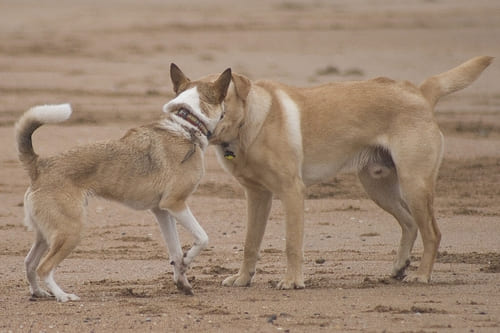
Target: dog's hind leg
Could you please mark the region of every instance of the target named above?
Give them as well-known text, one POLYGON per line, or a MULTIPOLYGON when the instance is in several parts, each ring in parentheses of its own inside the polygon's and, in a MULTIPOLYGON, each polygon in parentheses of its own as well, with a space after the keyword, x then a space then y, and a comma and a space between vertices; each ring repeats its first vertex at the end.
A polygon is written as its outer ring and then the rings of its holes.
POLYGON ((407 205, 408 209, 417 225, 422 238, 423 246, 423 252, 420 264, 416 273, 409 276, 404 280, 427 283, 430 281, 433 266, 438 253, 441 236, 434 214, 433 204, 434 200, 434 189, 442 156, 443 146, 443 140, 442 135, 438 128, 425 123, 426 127, 415 126, 422 130, 413 132, 419 135, 412 138, 407 135, 406 140, 402 140, 396 145, 395 160, 402 196, 407 205))
POLYGON ((50 241, 48 254, 43 259, 37 269, 37 272, 41 279, 43 279, 51 293, 55 296, 58 301, 62 302, 66 302, 70 300, 79 300, 80 298, 73 294, 69 294, 65 292, 58 286, 53 277, 55 270, 61 261, 69 255, 71 251, 75 248, 79 241, 80 237, 78 229, 77 233, 72 232, 70 235, 62 233, 54 235, 50 241))
POLYGON ((410 263, 410 256, 417 234, 418 227, 410 213, 401 195, 398 177, 395 167, 376 163, 368 163, 358 174, 360 181, 367 193, 374 202, 383 209, 395 217, 401 227, 402 233, 400 243, 394 263, 391 276, 397 279, 403 279, 405 276, 405 271, 410 263))
POLYGON ((192 294, 192 288, 185 274, 187 267, 183 261, 183 255, 176 227, 176 222, 168 211, 156 208, 151 210, 156 218, 167 246, 170 258, 170 262, 174 270, 174 281, 176 284, 177 288, 187 294, 192 294))
POLYGON ((48 252, 42 259, 36 270, 40 279, 44 280, 50 292, 55 296, 58 301, 65 302, 72 300, 79 300, 78 296, 66 293, 58 286, 53 277, 56 268, 70 253, 76 246, 80 239, 80 234, 85 213, 82 202, 74 201, 66 195, 57 198, 44 196, 43 192, 38 194, 39 199, 36 203, 39 208, 33 217, 36 221, 39 229, 45 238, 48 244, 48 252))
POLYGON ((30 230, 35 229, 35 241, 24 261, 25 265, 27 279, 30 286, 30 294, 34 297, 51 297, 52 295, 39 286, 36 270, 42 257, 48 249, 48 245, 46 240, 37 225, 37 221, 33 219, 32 191, 29 187, 24 196, 24 223, 30 230))
POLYGON ((36 270, 42 257, 47 250, 48 249, 48 245, 41 233, 37 229, 36 234, 36 239, 24 262, 25 264, 27 279, 30 285, 30 292, 33 297, 48 297, 52 296, 51 294, 41 288, 38 283, 37 275, 36 270))
POLYGON ((404 193, 405 199, 408 203, 409 209, 417 224, 422 237, 423 247, 423 253, 419 267, 416 273, 412 276, 404 280, 427 283, 430 281, 433 265, 437 256, 439 244, 440 244, 441 236, 433 211, 433 193, 429 190, 427 186, 421 186, 417 179, 402 182, 402 186, 404 193))

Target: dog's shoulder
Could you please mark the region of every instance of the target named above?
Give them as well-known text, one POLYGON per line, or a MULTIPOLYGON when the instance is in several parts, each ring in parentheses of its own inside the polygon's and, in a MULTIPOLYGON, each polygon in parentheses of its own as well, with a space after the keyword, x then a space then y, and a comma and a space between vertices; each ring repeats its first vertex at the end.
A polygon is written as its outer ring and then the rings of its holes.
POLYGON ((132 128, 126 131, 126 132, 118 141, 127 145, 130 147, 136 147, 139 149, 144 149, 150 146, 158 139, 154 138, 157 136, 152 126, 148 125, 143 125, 143 126, 132 128))
POLYGON ((167 155, 169 159, 182 161, 187 154, 193 150, 193 146, 201 146, 200 138, 195 135, 189 135, 181 131, 173 129, 169 127, 165 127, 162 122, 155 122, 150 124, 145 125, 128 130, 120 140, 121 143, 126 145, 128 149, 137 150, 139 155, 146 153, 151 156, 162 159, 167 155))

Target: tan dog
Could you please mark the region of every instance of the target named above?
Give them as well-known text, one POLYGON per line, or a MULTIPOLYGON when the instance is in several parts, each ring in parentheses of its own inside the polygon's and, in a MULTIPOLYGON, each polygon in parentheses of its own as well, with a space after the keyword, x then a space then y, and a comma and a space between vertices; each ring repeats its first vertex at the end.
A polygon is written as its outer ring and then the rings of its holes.
POLYGON ((68 104, 40 106, 28 110, 16 123, 16 134, 19 157, 29 174, 31 182, 24 199, 25 223, 36 230, 36 239, 25 261, 31 294, 35 297, 46 297, 51 295, 38 286, 37 274, 46 284, 50 292, 58 301, 79 300, 77 295, 65 293, 52 278, 56 267, 75 247, 80 239, 80 234, 86 215, 86 201, 88 196, 98 196, 123 203, 133 208, 142 210, 150 209, 155 215, 167 245, 174 271, 174 279, 178 288, 188 294, 193 293, 184 272, 191 262, 207 244, 208 238, 205 232, 194 217, 186 203, 188 196, 194 192, 204 172, 204 153, 210 135, 223 113, 223 100, 231 80, 231 70, 227 70, 214 82, 191 81, 172 63, 171 76, 177 97, 163 107, 167 115, 157 122, 129 130, 121 139, 81 146, 53 157, 41 158, 34 152, 32 144, 32 133, 43 124, 60 122, 69 118, 72 111, 68 104), (176 220, 196 238, 193 247, 183 255, 176 228, 176 220))
POLYGON ((224 119, 217 126, 211 143, 218 144, 217 152, 221 165, 245 187, 247 200, 247 229, 242 266, 237 274, 224 280, 223 286, 248 286, 255 272, 257 258, 270 210, 273 194, 282 200, 286 218, 286 241, 287 273, 277 286, 281 289, 304 288, 303 269, 304 192, 307 185, 330 179, 342 169, 353 168, 358 172, 359 178, 367 193, 378 205, 396 218, 402 229, 402 237, 391 275, 402 280, 410 261, 410 254, 419 230, 422 236, 424 250, 418 271, 408 281, 429 282, 441 237, 435 218, 433 208, 435 182, 443 153, 443 137, 434 118, 434 106, 440 97, 464 88, 474 81, 492 61, 492 57, 476 57, 449 71, 429 78, 418 87, 408 82, 397 82, 387 78, 378 78, 367 81, 332 83, 310 88, 297 88, 270 81, 252 82, 243 76, 234 74, 225 102, 226 112, 224 119))

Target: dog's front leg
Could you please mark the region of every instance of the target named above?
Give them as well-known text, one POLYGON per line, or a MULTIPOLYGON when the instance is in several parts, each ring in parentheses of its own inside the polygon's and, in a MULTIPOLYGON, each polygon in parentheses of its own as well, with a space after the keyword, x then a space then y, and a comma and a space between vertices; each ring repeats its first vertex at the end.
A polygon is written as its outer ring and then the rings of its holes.
POLYGON ((277 289, 301 289, 305 288, 303 273, 303 249, 304 227, 304 197, 305 187, 301 181, 298 180, 289 187, 283 188, 283 193, 279 194, 285 210, 286 228, 286 243, 287 269, 285 277, 277 285, 277 289))
POLYGON ((195 239, 193 246, 184 254, 183 261, 187 268, 193 260, 208 244, 208 236, 204 230, 198 222, 190 210, 188 206, 184 204, 182 209, 178 211, 170 210, 171 215, 185 228, 188 230, 195 239))
POLYGON ((195 239, 193 246, 185 253, 184 253, 182 262, 184 270, 188 270, 187 269, 193 260, 208 244, 208 236, 204 230, 193 215, 188 206, 184 202, 180 205, 176 205, 176 209, 169 209, 170 214, 185 228, 191 233, 195 239))
POLYGON ((237 287, 249 286, 255 272, 256 264, 261 244, 266 226, 272 203, 272 193, 266 190, 246 187, 247 205, 247 229, 244 250, 244 260, 238 273, 227 278, 221 283, 225 286, 239 286, 237 287))
POLYGON ((192 288, 187 279, 185 273, 187 269, 187 265, 185 265, 182 251, 176 227, 176 223, 174 219, 168 211, 157 208, 152 210, 159 224, 162 234, 167 246, 170 258, 170 263, 172 264, 174 272, 174 281, 176 284, 177 288, 187 294, 192 294, 192 288))

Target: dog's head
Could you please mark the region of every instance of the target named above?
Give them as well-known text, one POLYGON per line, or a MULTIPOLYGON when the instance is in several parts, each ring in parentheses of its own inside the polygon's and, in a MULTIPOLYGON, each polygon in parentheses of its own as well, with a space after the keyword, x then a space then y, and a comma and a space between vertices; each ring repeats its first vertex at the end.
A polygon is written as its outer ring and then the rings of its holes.
POLYGON ((244 126, 247 112, 247 99, 250 92, 252 83, 249 79, 242 75, 232 73, 232 84, 229 86, 225 100, 225 112, 223 117, 219 122, 216 127, 212 137, 210 143, 215 144, 219 144, 235 140, 239 137, 241 128, 244 126))
POLYGON ((179 69, 179 67, 172 63, 170 70, 170 74, 176 97, 163 106, 163 112, 168 113, 173 117, 176 117, 177 121, 189 127, 195 127, 202 131, 208 137, 210 137, 218 122, 224 116, 224 99, 226 96, 231 79, 231 68, 227 69, 213 81, 200 80, 192 81, 179 69))

